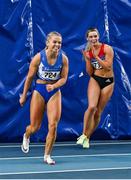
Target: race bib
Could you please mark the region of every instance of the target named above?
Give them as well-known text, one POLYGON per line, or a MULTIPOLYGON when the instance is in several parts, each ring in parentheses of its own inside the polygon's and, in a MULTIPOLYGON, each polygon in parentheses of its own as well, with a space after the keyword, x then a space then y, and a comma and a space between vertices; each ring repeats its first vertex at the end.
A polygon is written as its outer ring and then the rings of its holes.
POLYGON ((96 69, 101 69, 102 67, 96 60, 92 60, 91 63, 95 70, 96 69))
POLYGON ((45 68, 42 64, 42 62, 39 66, 38 72, 37 73, 38 77, 44 80, 58 80, 60 77, 60 72, 62 71, 55 69, 51 69, 45 68))
POLYGON ((54 72, 47 71, 43 71, 45 72, 41 72, 43 73, 41 74, 44 79, 55 80, 59 79, 60 75, 60 72, 58 71, 52 71, 54 72))

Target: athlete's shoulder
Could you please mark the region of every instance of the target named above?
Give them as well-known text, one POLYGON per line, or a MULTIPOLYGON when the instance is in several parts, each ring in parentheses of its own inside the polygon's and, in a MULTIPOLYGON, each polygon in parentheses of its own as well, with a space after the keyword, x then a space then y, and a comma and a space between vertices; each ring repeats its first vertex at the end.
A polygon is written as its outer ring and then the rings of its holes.
POLYGON ((64 65, 68 65, 68 60, 69 62, 67 55, 64 53, 62 53, 62 64, 64 65))
POLYGON ((65 52, 63 51, 61 51, 62 55, 62 59, 66 61, 68 61, 68 58, 65 52))
POLYGON ((113 47, 111 45, 105 44, 104 45, 104 51, 106 52, 113 51, 113 47))
POLYGON ((111 45, 103 43, 104 47, 106 48, 113 49, 111 45))
POLYGON ((40 58, 40 52, 39 52, 34 55, 33 60, 36 59, 34 60, 39 60, 40 58))

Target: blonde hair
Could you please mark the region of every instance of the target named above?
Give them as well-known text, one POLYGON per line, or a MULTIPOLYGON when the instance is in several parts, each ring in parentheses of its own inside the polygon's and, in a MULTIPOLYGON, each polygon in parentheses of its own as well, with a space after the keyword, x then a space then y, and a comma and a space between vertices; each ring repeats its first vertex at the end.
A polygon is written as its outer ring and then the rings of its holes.
POLYGON ((90 47, 89 43, 87 42, 85 49, 85 50, 90 51, 91 48, 90 47))
POLYGON ((49 33, 46 38, 46 50, 48 48, 47 44, 52 36, 56 35, 57 36, 61 37, 62 39, 62 35, 59 33, 55 31, 53 31, 49 33))

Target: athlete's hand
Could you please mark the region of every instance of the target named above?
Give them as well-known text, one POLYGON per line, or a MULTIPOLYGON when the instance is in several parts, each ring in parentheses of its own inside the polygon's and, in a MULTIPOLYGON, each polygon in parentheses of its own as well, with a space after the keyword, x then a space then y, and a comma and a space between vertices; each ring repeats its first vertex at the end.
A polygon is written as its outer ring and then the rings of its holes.
POLYGON ((52 84, 48 84, 46 85, 46 89, 49 93, 50 92, 55 89, 54 85, 52 84))
POLYGON ((95 51, 94 47, 92 47, 92 53, 94 58, 97 58, 98 56, 98 55, 95 51))
POLYGON ((22 95, 21 94, 19 101, 20 105, 23 106, 26 101, 26 97, 22 95))

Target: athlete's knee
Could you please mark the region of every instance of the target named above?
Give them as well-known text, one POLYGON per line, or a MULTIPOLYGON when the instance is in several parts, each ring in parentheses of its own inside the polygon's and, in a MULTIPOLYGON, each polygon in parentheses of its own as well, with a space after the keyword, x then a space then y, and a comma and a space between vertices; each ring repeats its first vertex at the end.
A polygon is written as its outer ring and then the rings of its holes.
POLYGON ((35 133, 36 132, 40 129, 40 125, 31 125, 26 128, 29 129, 30 127, 31 134, 35 133))
POLYGON ((95 113, 97 111, 97 107, 94 105, 89 105, 88 107, 88 111, 92 113, 95 113))

